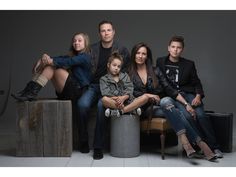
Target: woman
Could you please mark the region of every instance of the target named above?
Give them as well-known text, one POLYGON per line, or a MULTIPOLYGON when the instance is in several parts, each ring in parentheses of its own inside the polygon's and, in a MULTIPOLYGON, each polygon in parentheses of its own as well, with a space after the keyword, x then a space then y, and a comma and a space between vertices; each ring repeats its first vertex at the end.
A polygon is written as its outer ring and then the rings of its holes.
MULTIPOLYGON (((197 154, 189 142, 188 137, 192 143, 196 143, 204 153, 207 160, 212 161, 216 159, 215 155, 210 149, 206 143, 202 140, 198 134, 198 132, 194 130, 186 119, 180 111, 175 107, 174 100, 176 100, 185 105, 186 101, 179 93, 170 86, 166 79, 158 68, 154 70, 152 66, 152 54, 150 48, 144 43, 139 43, 133 47, 131 54, 131 66, 129 74, 131 79, 134 84, 134 96, 137 97, 142 95, 146 93, 157 95, 161 98, 160 105, 166 117, 169 121, 176 133, 179 138, 182 145, 186 153, 189 158, 193 157, 197 154), (171 97, 165 97, 166 95, 171 97)), ((187 111, 194 117, 196 116, 194 110, 191 106, 187 105, 186 106, 187 111)), ((148 106, 148 103, 142 107, 143 111, 145 112, 148 106)))
POLYGON ((25 89, 21 91, 16 94, 12 94, 13 97, 19 101, 30 101, 35 100, 40 90, 46 85, 49 80, 51 80, 55 88, 57 95, 59 99, 69 99, 75 101, 80 97, 86 87, 90 84, 91 76, 90 70, 91 64, 91 60, 89 44, 89 38, 87 34, 83 33, 77 33, 73 36, 71 44, 69 56, 50 57, 49 55, 45 54, 37 62, 33 69, 33 77, 31 81, 26 85, 25 89), (70 74, 69 72, 67 69, 70 69, 70 74))

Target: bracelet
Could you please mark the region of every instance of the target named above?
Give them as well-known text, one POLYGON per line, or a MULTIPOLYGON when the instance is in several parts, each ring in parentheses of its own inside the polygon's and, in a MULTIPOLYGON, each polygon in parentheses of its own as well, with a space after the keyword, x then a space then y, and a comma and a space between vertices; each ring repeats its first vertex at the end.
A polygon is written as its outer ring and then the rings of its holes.
POLYGON ((184 103, 185 107, 189 105, 191 105, 187 102, 184 103))

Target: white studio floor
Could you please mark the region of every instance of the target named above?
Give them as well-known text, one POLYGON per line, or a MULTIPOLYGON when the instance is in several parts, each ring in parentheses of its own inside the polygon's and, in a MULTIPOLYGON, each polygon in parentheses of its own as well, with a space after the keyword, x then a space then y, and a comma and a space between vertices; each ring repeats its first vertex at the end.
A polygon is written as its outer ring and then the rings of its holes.
POLYGON ((181 155, 181 149, 177 146, 166 148, 165 160, 161 159, 160 149, 141 150, 139 157, 129 158, 121 158, 113 157, 107 152, 104 153, 104 158, 100 160, 93 160, 92 156, 93 152, 91 150, 89 154, 83 154, 78 151, 73 151, 73 152, 71 157, 15 157, 15 151, 16 141, 15 135, 8 132, 0 132, 0 167, 236 167, 236 144, 235 146, 236 138, 236 127, 234 124, 233 143, 233 153, 224 153, 224 158, 220 159, 216 162, 210 162, 206 160, 202 159, 189 159, 181 155))

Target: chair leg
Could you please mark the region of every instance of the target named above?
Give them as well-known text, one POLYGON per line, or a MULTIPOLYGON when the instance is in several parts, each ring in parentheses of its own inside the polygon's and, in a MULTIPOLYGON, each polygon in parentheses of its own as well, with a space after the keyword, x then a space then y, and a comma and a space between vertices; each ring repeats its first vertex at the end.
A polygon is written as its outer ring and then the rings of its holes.
POLYGON ((161 152, 162 160, 166 159, 165 158, 165 151, 164 153, 165 147, 165 133, 163 132, 162 131, 160 136, 161 144, 161 152))

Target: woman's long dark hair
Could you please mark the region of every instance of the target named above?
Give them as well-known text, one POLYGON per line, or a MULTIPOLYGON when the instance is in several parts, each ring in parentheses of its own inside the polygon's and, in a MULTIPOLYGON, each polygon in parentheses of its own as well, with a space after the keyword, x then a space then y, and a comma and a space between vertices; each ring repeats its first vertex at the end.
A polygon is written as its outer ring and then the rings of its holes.
POLYGON ((152 54, 151 50, 148 46, 148 45, 142 42, 141 42, 137 44, 132 48, 131 55, 131 63, 129 73, 129 75, 132 79, 137 72, 137 65, 135 61, 135 57, 137 53, 137 52, 141 47, 145 47, 147 50, 147 58, 145 62, 146 63, 146 67, 148 76, 150 76, 152 79, 154 88, 157 88, 158 82, 157 83, 157 78, 153 69, 152 62, 152 54))

